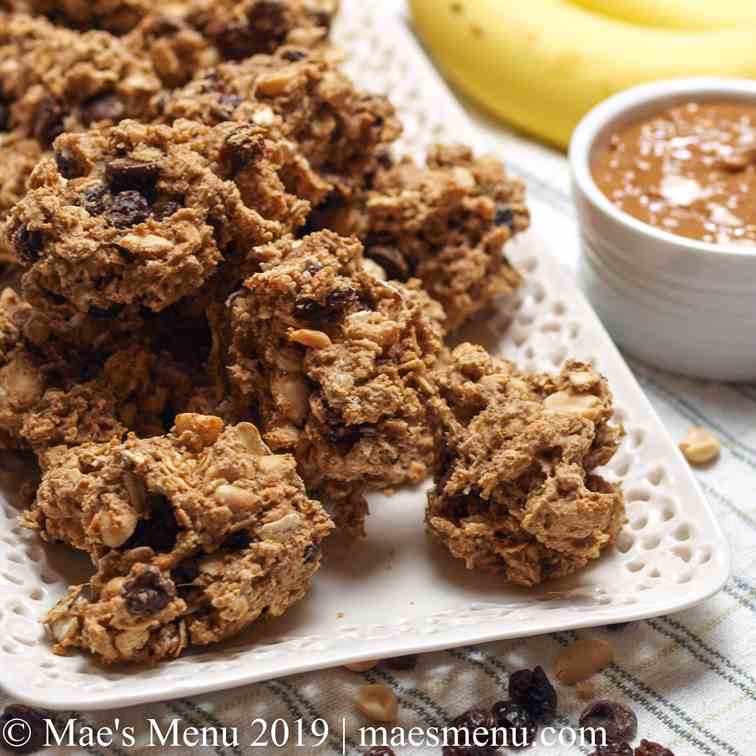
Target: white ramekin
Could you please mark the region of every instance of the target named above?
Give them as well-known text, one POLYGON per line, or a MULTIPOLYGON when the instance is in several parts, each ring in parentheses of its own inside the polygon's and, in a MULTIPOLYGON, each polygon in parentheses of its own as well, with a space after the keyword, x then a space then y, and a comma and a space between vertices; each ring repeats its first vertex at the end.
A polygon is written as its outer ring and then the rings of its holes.
POLYGON ((629 89, 601 103, 584 118, 575 132, 570 147, 570 159, 582 246, 578 277, 594 307, 619 346, 642 360, 677 373, 716 380, 749 381, 756 379, 756 248, 720 246, 680 237, 645 224, 616 207, 598 188, 590 170, 597 155, 606 148, 611 134, 626 124, 640 121, 686 101, 730 100, 756 104, 756 81, 713 78, 690 78, 656 82, 629 89))

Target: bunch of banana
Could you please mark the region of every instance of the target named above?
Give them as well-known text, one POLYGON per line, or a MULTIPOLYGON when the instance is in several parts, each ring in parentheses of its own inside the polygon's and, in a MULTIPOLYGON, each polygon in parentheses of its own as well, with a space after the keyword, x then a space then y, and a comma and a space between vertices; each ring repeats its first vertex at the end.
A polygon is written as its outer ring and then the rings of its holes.
POLYGON ((647 81, 684 76, 709 75, 756 78, 756 0, 527 0, 410 0, 418 33, 451 81, 484 106, 524 130, 564 147, 582 116, 603 99, 623 89, 647 81))

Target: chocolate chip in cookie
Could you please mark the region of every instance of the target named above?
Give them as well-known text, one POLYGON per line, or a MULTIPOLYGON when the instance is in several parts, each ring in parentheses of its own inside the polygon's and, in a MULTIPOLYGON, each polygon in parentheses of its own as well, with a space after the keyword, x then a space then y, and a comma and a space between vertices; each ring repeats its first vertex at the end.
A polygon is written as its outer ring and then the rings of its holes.
POLYGON ((126 111, 123 102, 119 96, 112 92, 105 92, 97 95, 83 104, 81 110, 81 120, 88 127, 95 123, 106 121, 116 123, 125 117, 126 111))
POLYGON ((154 162, 141 162, 131 159, 124 158, 114 160, 107 164, 105 171, 106 179, 111 190, 115 193, 131 190, 147 193, 153 191, 159 176, 159 165, 154 162))

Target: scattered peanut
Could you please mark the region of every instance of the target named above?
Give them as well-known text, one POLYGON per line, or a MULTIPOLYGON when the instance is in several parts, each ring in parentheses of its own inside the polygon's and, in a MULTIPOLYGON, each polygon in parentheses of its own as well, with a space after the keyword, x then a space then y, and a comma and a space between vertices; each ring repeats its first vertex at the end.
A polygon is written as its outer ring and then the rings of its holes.
POLYGON ((719 456, 721 449, 721 445, 717 437, 705 428, 693 427, 688 432, 687 436, 679 445, 680 449, 689 463, 693 465, 704 465, 713 461, 719 456))
POLYGON ((360 673, 368 671, 376 667, 380 660, 366 660, 368 661, 357 662, 350 664, 344 665, 346 669, 352 672, 360 673))
POLYGON ((613 647, 607 642, 596 639, 577 640, 558 656, 555 662, 555 673, 560 682, 566 685, 572 685, 578 682, 586 680, 612 663, 614 656, 613 647))
POLYGON ((363 686, 359 689, 356 699, 356 705, 358 709, 367 719, 377 722, 390 722, 395 721, 398 715, 398 702, 394 691, 385 684, 372 684, 363 686))

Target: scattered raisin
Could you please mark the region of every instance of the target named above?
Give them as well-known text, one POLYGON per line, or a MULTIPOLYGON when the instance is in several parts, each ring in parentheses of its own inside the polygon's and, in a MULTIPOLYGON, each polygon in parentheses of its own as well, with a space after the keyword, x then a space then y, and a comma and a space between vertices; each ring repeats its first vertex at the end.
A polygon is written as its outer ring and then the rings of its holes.
POLYGON ((10 130, 11 119, 10 114, 10 110, 5 104, 0 104, 0 131, 4 132, 10 130))
POLYGON ((35 121, 32 131, 35 138, 44 145, 49 146, 64 130, 64 118, 62 109, 59 103, 53 97, 46 97, 40 103, 35 114, 35 121))
POLYGON ((13 240, 16 253, 20 261, 24 263, 31 264, 38 260, 41 252, 44 246, 44 233, 40 230, 30 230, 26 224, 22 224, 15 233, 13 240))
POLYGON ((155 614, 167 607, 176 594, 175 584, 171 581, 164 579, 159 569, 151 565, 145 565, 142 571, 135 577, 125 583, 123 589, 123 593, 127 608, 133 615, 144 616, 155 614))
POLYGON ((125 112, 124 104, 116 94, 111 92, 107 92, 95 96, 83 104, 81 110, 81 118, 84 125, 88 127, 95 123, 102 121, 108 121, 112 123, 117 123, 124 118, 125 112))
POLYGON ((649 741, 644 739, 635 750, 635 756, 674 756, 673 752, 657 743, 649 741))
POLYGON ((387 659, 385 662, 390 669, 397 671, 405 671, 414 670, 417 666, 419 658, 418 654, 411 654, 387 659))
MULTIPOLYGON (((496 751, 493 729, 495 725, 494 717, 490 711, 482 708, 472 708, 452 721, 451 728, 457 730, 456 745, 445 746, 443 752, 444 756, 492 756, 496 751)), ((454 733, 449 732, 449 739, 455 742, 454 733)))
POLYGON ((633 748, 627 743, 616 743, 612 744, 608 744, 605 746, 598 746, 595 751, 590 754, 590 756, 633 756, 633 748))
POLYGON ((109 186, 114 193, 133 190, 143 193, 153 191, 159 176, 159 167, 157 163, 151 162, 141 162, 126 158, 120 158, 112 161, 106 165, 105 176, 109 186))
POLYGON ((538 726, 534 719, 524 707, 511 701, 499 701, 492 707, 492 712, 497 728, 502 728, 506 730, 506 740, 498 739, 502 745, 506 745, 509 749, 516 750, 527 747, 534 743, 538 732, 538 726))
POLYGON ((141 547, 148 547, 157 553, 168 553, 174 549, 179 529, 171 503, 166 497, 159 495, 150 495, 149 500, 149 518, 139 520, 135 531, 121 548, 122 552, 141 547))
POLYGON ((637 731, 637 719, 635 713, 625 705, 607 700, 598 700, 589 705, 580 716, 580 726, 584 728, 603 729, 606 734, 606 739, 608 743, 628 742, 633 739, 637 731))
POLYGON ((0 748, 11 753, 28 754, 45 748, 45 734, 46 730, 45 719, 40 711, 21 704, 13 704, 6 707, 0 718, 0 748))
POLYGON ((509 695, 511 700, 525 708, 535 721, 548 724, 556 716, 557 704, 557 694, 541 666, 537 666, 532 670, 525 669, 515 672, 510 676, 509 685, 509 695))

